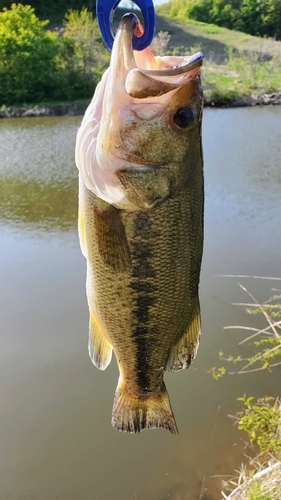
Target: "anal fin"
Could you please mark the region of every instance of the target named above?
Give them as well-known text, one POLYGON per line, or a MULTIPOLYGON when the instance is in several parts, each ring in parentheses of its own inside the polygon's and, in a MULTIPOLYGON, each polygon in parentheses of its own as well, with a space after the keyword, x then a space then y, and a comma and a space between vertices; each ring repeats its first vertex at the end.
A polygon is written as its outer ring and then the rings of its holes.
POLYGON ((175 346, 173 346, 170 352, 168 360, 166 364, 165 370, 173 372, 189 368, 189 367, 196 356, 199 344, 201 332, 201 323, 199 303, 198 303, 192 320, 189 325, 187 330, 175 346))
POLYGON ((89 338, 88 348, 89 350, 89 355, 93 363, 97 368, 101 370, 105 370, 110 363, 112 356, 112 347, 110 343, 105 336, 97 319, 94 314, 90 310, 89 338))
POLYGON ((131 433, 138 433, 145 429, 164 428, 168 430, 173 434, 178 434, 178 430, 170 403, 169 397, 164 382, 159 392, 140 396, 129 393, 126 389, 125 384, 120 376, 114 400, 112 415, 112 425, 119 431, 131 433))

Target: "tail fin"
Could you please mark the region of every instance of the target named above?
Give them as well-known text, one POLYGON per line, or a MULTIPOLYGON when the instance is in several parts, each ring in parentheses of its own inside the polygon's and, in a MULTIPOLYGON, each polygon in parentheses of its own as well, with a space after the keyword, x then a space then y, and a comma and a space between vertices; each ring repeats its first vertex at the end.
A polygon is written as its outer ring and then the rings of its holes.
POLYGON ((117 430, 130 433, 138 433, 145 429, 162 428, 169 430, 173 434, 178 434, 178 430, 170 403, 168 395, 164 381, 160 392, 144 396, 139 397, 127 392, 126 387, 120 377, 118 384, 114 400, 112 416, 112 424, 117 430))

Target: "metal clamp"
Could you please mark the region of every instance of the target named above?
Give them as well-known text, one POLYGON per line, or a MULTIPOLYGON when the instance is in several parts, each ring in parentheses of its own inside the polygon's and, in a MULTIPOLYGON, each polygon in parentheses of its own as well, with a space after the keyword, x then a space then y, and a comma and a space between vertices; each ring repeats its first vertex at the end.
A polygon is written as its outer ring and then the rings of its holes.
MULTIPOLYGON (((132 41, 133 49, 141 51, 147 47, 151 42, 154 36, 155 22, 155 12, 152 0, 134 0, 134 2, 141 10, 144 20, 144 32, 142 36, 138 37, 134 35, 132 41)), ((100 31, 104 41, 110 51, 112 50, 114 38, 111 29, 111 21, 113 16, 112 11, 114 12, 121 0, 97 0, 96 5, 96 15, 100 31)))

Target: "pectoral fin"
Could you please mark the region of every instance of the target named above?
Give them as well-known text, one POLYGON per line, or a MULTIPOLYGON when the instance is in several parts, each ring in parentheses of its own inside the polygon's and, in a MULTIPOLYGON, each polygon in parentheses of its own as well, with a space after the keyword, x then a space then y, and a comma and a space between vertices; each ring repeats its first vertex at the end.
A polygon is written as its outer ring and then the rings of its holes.
POLYGON ((79 207, 78 224, 78 230, 80 245, 82 253, 87 260, 87 246, 85 230, 85 221, 83 211, 81 207, 79 207))
POLYGON ((199 344, 200 337, 201 333, 201 322, 199 304, 197 305, 193 319, 189 325, 187 330, 182 337, 178 343, 171 349, 170 353, 165 369, 167 371, 177 371, 188 368, 194 359, 196 355, 199 344))
POLYGON ((112 206, 110 206, 106 211, 100 211, 98 207, 94 207, 95 227, 99 252, 103 261, 115 271, 122 271, 129 268, 131 265, 131 257, 129 248, 124 227, 119 214, 119 210, 112 206))
POLYGON ((90 311, 89 337, 89 341, 88 345, 89 353, 91 359, 93 363, 97 368, 101 370, 105 370, 110 363, 112 356, 112 347, 110 343, 105 336, 97 319, 94 314, 90 311))

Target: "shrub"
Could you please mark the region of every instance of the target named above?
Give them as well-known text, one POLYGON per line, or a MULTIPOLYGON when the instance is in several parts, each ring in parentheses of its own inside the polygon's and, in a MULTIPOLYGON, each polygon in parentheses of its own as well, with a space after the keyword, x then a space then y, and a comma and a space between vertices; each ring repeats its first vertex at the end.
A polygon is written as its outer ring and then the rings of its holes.
POLYGON ((28 102, 56 101, 61 100, 66 101, 83 98, 90 98, 93 94, 96 84, 109 61, 109 53, 103 44, 96 21, 92 19, 92 14, 84 7, 81 12, 69 10, 64 19, 64 28, 53 32, 46 30, 49 21, 42 21, 37 18, 32 7, 14 3, 9 11, 6 7, 0 14, 0 105, 7 105, 28 102))
POLYGON ((247 433, 251 443, 256 443, 259 449, 259 453, 263 453, 272 455, 277 459, 281 459, 281 437, 280 433, 281 425, 281 410, 280 402, 278 398, 269 397, 258 399, 257 404, 253 404, 254 397, 247 397, 245 395, 236 400, 241 401, 244 405, 243 409, 236 414, 236 422, 239 430, 243 430, 247 433))
POLYGON ((56 85, 56 74, 58 66, 58 49, 57 36, 45 30, 48 21, 41 21, 35 16, 34 11, 30 6, 12 4, 10 11, 5 8, 0 14, 0 100, 1 104, 5 104, 13 102, 34 101, 38 101, 43 99, 48 95, 52 93, 56 85))
POLYGON ((171 1, 158 8, 159 13, 163 13, 175 18, 180 19, 188 18, 203 22, 212 23, 231 29, 241 30, 253 35, 273 37, 281 40, 281 0, 169 0, 171 1))
POLYGON ((188 17, 190 18, 201 22, 212 23, 212 17, 210 14, 210 12, 212 8, 212 4, 213 4, 212 0, 203 0, 200 2, 192 3, 189 8, 187 12, 188 12, 188 17))
MULTIPOLYGON (((35 14, 41 19, 47 19, 54 23, 61 24, 63 18, 65 14, 68 10, 73 8, 80 9, 85 5, 91 12, 95 12, 96 4, 96 0, 50 0, 46 1, 38 0, 22 0, 22 5, 29 5, 35 9, 35 14)), ((0 9, 1 11, 4 7, 10 9, 13 1, 9 0, 0 0, 0 9)))
POLYGON ((85 81, 87 80, 93 91, 93 84, 96 84, 105 69, 109 63, 110 54, 103 44, 97 21, 93 19, 92 14, 84 7, 81 11, 69 10, 66 14, 63 23, 64 28, 63 39, 68 44, 70 40, 73 45, 73 53, 71 57, 71 61, 68 61, 77 72, 84 75, 85 81))

